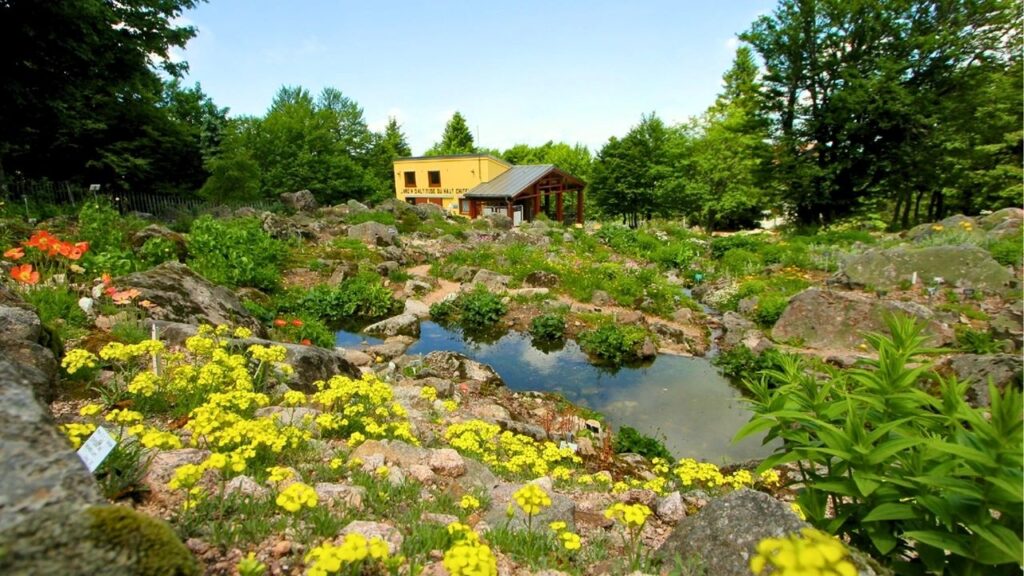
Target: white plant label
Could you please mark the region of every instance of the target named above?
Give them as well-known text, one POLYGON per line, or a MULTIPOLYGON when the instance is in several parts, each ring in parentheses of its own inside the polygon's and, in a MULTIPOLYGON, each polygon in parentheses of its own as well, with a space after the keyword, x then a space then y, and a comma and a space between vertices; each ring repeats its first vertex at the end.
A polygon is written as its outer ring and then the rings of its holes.
POLYGON ((78 455, 86 465, 90 472, 94 472, 115 446, 116 442, 101 425, 94 432, 83 444, 78 451, 78 455))

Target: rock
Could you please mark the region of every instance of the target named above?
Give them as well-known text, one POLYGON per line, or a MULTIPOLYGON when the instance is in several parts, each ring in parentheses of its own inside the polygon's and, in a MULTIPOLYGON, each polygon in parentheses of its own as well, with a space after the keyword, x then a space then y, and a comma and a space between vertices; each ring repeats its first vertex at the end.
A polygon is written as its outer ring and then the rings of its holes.
POLYGON ((887 332, 884 317, 894 313, 909 315, 926 323, 924 335, 930 338, 930 346, 942 346, 953 342, 953 333, 949 326, 937 320, 929 309, 917 303, 881 300, 867 294, 852 292, 824 291, 814 287, 794 296, 772 330, 772 339, 778 342, 793 342, 804 347, 822 349, 856 348, 863 342, 863 332, 887 332))
POLYGON ((452 278, 457 282, 470 282, 478 271, 478 268, 466 266, 458 266, 453 272, 452 278))
POLYGON ((465 460, 456 450, 449 448, 438 449, 432 450, 428 462, 428 464, 432 471, 442 476, 453 478, 461 476, 466 472, 465 460))
POLYGON ((496 386, 504 386, 503 380, 490 366, 474 361, 463 355, 454 352, 436 351, 426 355, 422 362, 423 366, 431 370, 431 375, 454 381, 474 380, 486 384, 496 386))
POLYGON ((275 558, 280 558, 286 555, 291 551, 292 545, 290 541, 286 540, 281 540, 276 542, 271 549, 271 555, 275 558))
POLYGON ((846 258, 838 277, 849 286, 859 288, 867 287, 890 289, 898 287, 901 282, 910 280, 916 271, 919 281, 926 282, 937 276, 943 278, 948 285, 1001 293, 1005 292, 1012 276, 1005 268, 995 261, 987 251, 974 246, 935 246, 922 248, 896 248, 872 250, 846 258))
POLYGON ((305 189, 296 192, 288 193, 281 193, 280 198, 281 202, 289 209, 296 212, 314 212, 320 205, 311 191, 305 189))
POLYGON ((667 524, 674 525, 686 516, 686 509, 679 491, 674 491, 663 497, 658 498, 655 508, 655 512, 660 519, 667 524))
POLYGON ((640 312, 636 310, 619 310, 614 313, 614 317, 617 323, 622 325, 645 324, 646 322, 644 315, 640 312))
POLYGON ((389 226, 375 222, 370 221, 355 225, 350 227, 347 233, 349 238, 354 238, 372 246, 386 246, 395 244, 398 236, 398 230, 393 226, 389 226))
POLYGON ((1007 219, 993 227, 987 231, 987 236, 990 241, 997 241, 1007 239, 1020 239, 1022 234, 1022 227, 1024 227, 1024 222, 1017 219, 1007 219))
POLYGON ((183 235, 157 224, 151 224, 137 232, 132 236, 131 243, 134 249, 141 248, 147 241, 156 238, 160 238, 166 240, 173 246, 175 259, 182 261, 188 256, 187 243, 183 235))
POLYGON ((990 406, 989 383, 990 379, 1000 391, 1004 390, 1008 387, 1014 387, 1019 390, 1022 386, 1022 362, 1019 355, 1007 354, 964 354, 953 356, 949 362, 949 368, 956 376, 958 380, 969 382, 968 400, 975 406, 990 406))
POLYGON ((421 515, 421 521, 425 523, 438 524, 436 525, 447 526, 460 520, 454 515, 426 512, 421 515))
POLYGON ((433 217, 438 217, 443 218, 447 215, 444 209, 438 205, 430 203, 423 204, 411 205, 412 212, 418 216, 423 220, 427 220, 433 217))
POLYGON ((224 491, 225 495, 235 494, 258 497, 259 498, 263 497, 268 493, 268 489, 258 483, 249 476, 242 475, 231 479, 225 486, 224 491))
POLYGON ((404 290, 407 295, 422 295, 430 292, 433 288, 429 283, 421 280, 413 279, 408 279, 405 284, 404 290))
POLYGON ((592 292, 591 303, 596 306, 606 306, 614 304, 613 300, 608 293, 602 290, 596 290, 592 292))
POLYGON ((309 221, 298 215, 290 217, 277 214, 270 212, 262 212, 259 217, 262 230, 275 239, 287 240, 297 238, 303 238, 309 240, 316 238, 316 225, 309 221))
POLYGON ((408 472, 411 477, 422 484, 431 484, 437 481, 437 476, 430 467, 422 464, 415 464, 408 467, 408 472))
POLYGON ((490 491, 500 484, 500 480, 484 464, 472 459, 465 459, 466 473, 452 481, 452 486, 455 493, 460 494, 468 493, 477 490, 490 491))
POLYGON ((507 291, 508 296, 513 297, 531 298, 548 295, 550 292, 548 288, 520 288, 518 289, 511 289, 507 291))
POLYGON ((192 448, 183 448, 183 449, 159 451, 154 454, 146 471, 141 481, 143 485, 147 487, 152 494, 166 494, 170 491, 166 484, 173 478, 176 468, 186 464, 200 464, 210 455, 210 451, 192 448))
POLYGON ((419 318, 411 314, 400 314, 370 325, 364 328, 363 332, 369 335, 384 337, 389 337, 403 335, 418 338, 420 334, 420 327, 419 318))
POLYGON ((697 319, 697 313, 693 310, 689 308, 680 308, 673 313, 672 320, 675 322, 688 325, 696 323, 697 319))
POLYGON ((314 488, 320 501, 324 503, 339 503, 343 504, 347 507, 359 510, 363 509, 363 504, 366 494, 366 489, 361 486, 353 486, 336 483, 316 483, 314 488))
POLYGON ((274 342, 260 339, 247 339, 229 341, 229 347, 245 348, 254 344, 260 344, 265 346, 278 345, 284 347, 286 351, 286 362, 292 366, 294 370, 293 378, 287 383, 290 388, 308 393, 312 393, 316 391, 314 383, 319 380, 327 380, 336 375, 347 376, 353 378, 361 378, 361 371, 345 358, 345 354, 336 350, 298 344, 274 342))
POLYGON ((990 330, 996 339, 1008 340, 1013 343, 1015 351, 1020 351, 1024 342, 1024 310, 1022 310, 1021 302, 1019 300, 1011 306, 1003 308, 990 316, 989 323, 990 330))
POLYGON ((301 406, 290 407, 282 406, 268 406, 257 409, 254 414, 257 417, 268 417, 275 418, 279 424, 304 428, 308 428, 312 426, 305 423, 308 422, 312 423, 321 412, 317 409, 301 406))
POLYGON ((40 401, 48 403, 56 397, 59 375, 59 365, 51 348, 53 344, 50 334, 43 326, 39 318, 34 311, 23 308, 13 302, 14 305, 0 305, 0 358, 12 363, 11 369, 16 372, 23 382, 30 385, 32 391, 40 401))
POLYGON ((265 332, 261 323, 244 308, 239 300, 230 290, 213 284, 178 262, 166 262, 149 270, 118 278, 115 283, 123 289, 134 288, 141 292, 140 299, 149 300, 157 306, 148 312, 153 319, 192 324, 206 323, 213 325, 224 324, 247 327, 259 336, 265 332))
POLYGON ((999 210, 979 218, 979 223, 985 230, 990 230, 1006 222, 1024 222, 1024 209, 1017 207, 1007 207, 999 210))
POLYGON ((373 361, 373 357, 363 351, 347 349, 338 349, 343 355, 346 361, 355 366, 359 367, 372 365, 373 361))
POLYGON ((404 304, 403 314, 408 314, 420 319, 426 319, 430 317, 430 310, 429 306, 419 300, 413 299, 407 299, 404 304))
POLYGON ((483 285, 488 291, 497 293, 504 292, 508 287, 512 277, 503 275, 484 269, 480 269, 475 274, 469 286, 465 286, 462 290, 467 291, 472 289, 474 285, 483 285))
POLYGON ((748 317, 756 311, 759 300, 758 296, 751 296, 740 300, 737 305, 737 310, 740 314, 748 317))
POLYGON ((788 505, 766 494, 742 488, 712 501, 700 513, 682 520, 658 550, 656 556, 670 563, 675 556, 686 558, 697 554, 704 562, 708 574, 719 576, 750 576, 749 561, 758 542, 767 537, 779 537, 796 532, 808 525, 797 517, 788 505))
POLYGON ((766 337, 764 333, 759 330, 749 330, 745 333, 741 344, 749 350, 754 353, 755 356, 759 356, 766 351, 774 348, 774 344, 770 339, 766 337))
POLYGON ((378 275, 384 277, 388 277, 392 273, 397 271, 401 268, 401 264, 399 262, 392 260, 388 260, 378 264, 375 269, 378 275))
MULTIPOLYGON (((493 526, 502 526, 508 521, 509 528, 516 528, 525 529, 527 525, 527 518, 521 509, 514 503, 513 494, 524 486, 523 484, 501 484, 491 492, 491 504, 484 517, 484 521, 493 526), (507 519, 506 511, 510 503, 515 513, 511 520, 507 519)), ((552 505, 544 509, 531 520, 534 530, 543 530, 551 521, 565 521, 570 531, 575 531, 575 504, 572 499, 564 495, 545 489, 552 501, 552 505)))
POLYGON ((394 555, 400 548, 404 539, 400 531, 394 527, 383 523, 367 521, 353 521, 342 529, 336 543, 339 545, 345 535, 352 533, 360 534, 368 540, 378 536, 388 544, 389 554, 394 555))
POLYGON ((524 284, 528 286, 535 287, 552 288, 558 285, 560 279, 558 275, 550 272, 542 271, 532 271, 524 278, 524 284))
POLYGON ((504 214, 496 214, 492 213, 485 216, 485 218, 495 229, 504 230, 511 230, 513 226, 513 220, 504 214))
POLYGON ((368 212, 370 209, 366 205, 359 202, 353 199, 351 199, 344 205, 348 207, 349 213, 355 214, 364 212, 368 212))
MULTIPOLYGON (((494 418, 492 421, 503 429, 518 434, 524 435, 539 441, 549 440, 548 436, 544 429, 539 425, 528 422, 523 422, 510 419, 507 416, 503 418, 494 418)), ((507 409, 504 414, 508 414, 507 409)))
MULTIPOLYGON (((35 369, 13 363, 7 358, 0 358, 0 425, 3 431, 0 443, 0 457, 3 463, 0 474, 0 532, 24 521, 38 512, 65 504, 77 507, 102 502, 94 479, 53 421, 48 408, 41 402, 34 389, 35 369)), ((0 554, 0 566, 4 560, 0 554)))
POLYGON ((165 522, 135 511, 126 506, 104 505, 81 508, 67 503, 61 506, 39 511, 14 527, 0 531, 0 573, 15 576, 43 574, 59 574, 63 576, 87 576, 97 574, 113 576, 135 576, 161 574, 180 576, 198 576, 201 572, 192 554, 165 522))
MULTIPOLYGON (((454 383, 445 379, 434 377, 425 377, 423 378, 418 378, 413 382, 420 387, 433 387, 437 392, 438 398, 442 399, 451 398, 454 394, 454 383)), ((418 398, 419 390, 416 390, 416 394, 418 398)))
POLYGON ((429 449, 418 447, 396 440, 367 440, 354 449, 350 455, 349 459, 358 458, 365 463, 373 461, 374 456, 378 456, 383 459, 383 463, 387 463, 406 468, 416 464, 423 464, 429 461, 431 453, 429 449))
POLYGON ((365 349, 366 353, 376 357, 380 357, 387 360, 393 359, 403 355, 411 343, 400 338, 406 337, 393 337, 381 344, 370 346, 365 349))
POLYGON ((656 342, 651 337, 646 337, 637 353, 637 358, 644 359, 654 358, 658 355, 658 350, 656 342))

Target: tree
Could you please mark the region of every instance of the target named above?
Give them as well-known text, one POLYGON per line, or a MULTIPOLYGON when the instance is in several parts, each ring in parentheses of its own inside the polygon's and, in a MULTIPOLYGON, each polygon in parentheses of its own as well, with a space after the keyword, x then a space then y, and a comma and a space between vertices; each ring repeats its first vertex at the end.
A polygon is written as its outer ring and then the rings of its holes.
POLYGON ((642 116, 640 123, 632 128, 621 140, 613 136, 598 154, 591 170, 590 192, 601 212, 607 215, 621 217, 624 223, 632 227, 638 226, 640 218, 649 219, 656 213, 666 213, 665 207, 660 197, 671 170, 668 155, 669 132, 662 121, 654 114, 642 116))
POLYGON ((152 187, 154 179, 162 176, 158 166, 167 148, 180 142, 173 122, 160 109, 162 84, 155 67, 175 78, 186 68, 167 57, 171 48, 183 46, 195 33, 195 29, 173 23, 182 12, 197 5, 197 0, 67 0, 43 3, 32 0, 6 0, 0 3, 0 34, 6 47, 0 54, 0 154, 0 180, 11 177, 67 179, 121 183, 133 187, 152 187))
POLYGON ((477 152, 473 137, 465 119, 460 112, 456 111, 446 125, 440 142, 437 143, 425 154, 429 156, 440 155, 468 154, 477 152))

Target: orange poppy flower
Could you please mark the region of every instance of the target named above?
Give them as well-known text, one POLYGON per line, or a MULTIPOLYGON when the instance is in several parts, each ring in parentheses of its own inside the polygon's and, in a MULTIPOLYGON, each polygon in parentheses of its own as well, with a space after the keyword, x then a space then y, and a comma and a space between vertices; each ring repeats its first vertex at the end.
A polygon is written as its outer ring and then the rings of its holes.
POLYGON ((311 340, 307 338, 308 339, 302 339, 300 343, 302 345, 310 346, 312 344, 311 340))
POLYGON ((124 291, 116 292, 111 295, 112 301, 118 305, 130 303, 132 300, 140 295, 139 290, 132 288, 124 291))
POLYGON ((25 264, 23 265, 13 267, 10 272, 11 276, 17 281, 26 284, 33 285, 39 282, 40 276, 39 272, 33 270, 33 266, 30 264, 25 264))
POLYGON ((17 260, 24 257, 24 249, 21 247, 16 247, 8 250, 4 252, 3 257, 13 260, 17 260))
POLYGON ((273 321, 274 326, 277 327, 282 327, 286 325, 287 321, 283 319, 279 318, 273 321))
POLYGON ((71 260, 77 261, 83 256, 84 250, 79 247, 78 244, 64 244, 61 246, 67 246, 67 252, 63 254, 66 257, 71 260))
POLYGON ((110 284, 112 279, 109 273, 105 273, 101 275, 101 280, 104 285, 108 285, 110 284))
POLYGON ((60 242, 55 236, 44 230, 40 230, 32 235, 26 244, 28 246, 36 248, 42 251, 48 251, 55 244, 60 242))
POLYGON ((303 324, 302 320, 296 318, 291 321, 291 324, 296 327, 301 327, 303 324))
POLYGON ((80 241, 82 242, 78 242, 74 243, 74 247, 82 252, 83 254, 88 251, 89 247, 89 243, 85 241, 80 241))

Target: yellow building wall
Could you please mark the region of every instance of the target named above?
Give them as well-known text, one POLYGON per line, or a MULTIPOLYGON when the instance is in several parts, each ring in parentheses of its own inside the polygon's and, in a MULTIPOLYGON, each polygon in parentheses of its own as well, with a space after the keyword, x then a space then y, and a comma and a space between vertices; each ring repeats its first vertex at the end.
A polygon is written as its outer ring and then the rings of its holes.
POLYGON ((394 179, 397 200, 406 201, 416 198, 441 199, 443 209, 458 213, 459 201, 468 190, 481 183, 489 181, 508 170, 510 165, 488 155, 475 155, 473 156, 417 158, 395 160, 394 165, 394 179), (440 171, 440 186, 436 187, 429 186, 428 171, 440 171), (414 187, 405 187, 405 172, 414 171, 416 180, 414 187))

